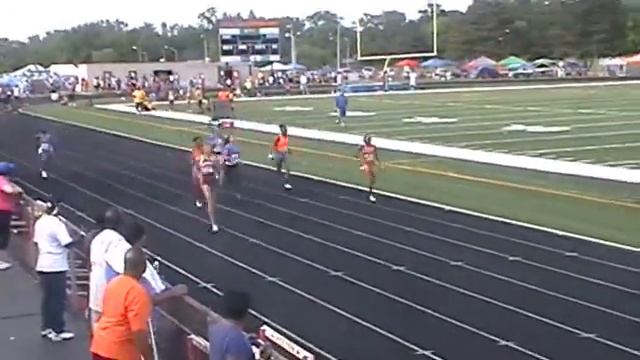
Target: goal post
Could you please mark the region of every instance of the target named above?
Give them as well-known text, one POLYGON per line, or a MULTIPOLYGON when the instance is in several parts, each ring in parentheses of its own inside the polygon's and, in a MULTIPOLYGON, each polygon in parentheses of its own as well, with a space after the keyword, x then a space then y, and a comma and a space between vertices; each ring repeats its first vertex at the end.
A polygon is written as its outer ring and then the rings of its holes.
POLYGON ((362 47, 362 35, 363 29, 360 18, 356 24, 356 36, 357 58, 358 61, 368 61, 385 60, 385 70, 387 67, 390 60, 397 59, 431 57, 438 56, 438 27, 437 22, 438 16, 438 12, 436 0, 430 0, 429 4, 431 7, 432 23, 432 40, 433 44, 431 52, 405 53, 397 54, 367 55, 363 54, 362 47))

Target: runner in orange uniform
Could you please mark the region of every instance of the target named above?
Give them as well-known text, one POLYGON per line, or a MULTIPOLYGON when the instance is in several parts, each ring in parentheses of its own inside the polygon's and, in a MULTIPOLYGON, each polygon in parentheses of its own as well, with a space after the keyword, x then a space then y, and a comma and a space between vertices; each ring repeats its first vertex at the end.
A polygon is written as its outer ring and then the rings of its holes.
POLYGON ((276 168, 279 173, 282 173, 283 167, 285 171, 284 174, 284 188, 291 191, 292 187, 289 182, 290 169, 288 159, 288 157, 291 153, 289 147, 289 141, 288 130, 285 124, 281 124, 279 127, 281 133, 275 138, 269 158, 275 160, 276 164, 276 168))
POLYGON ((377 147, 372 144, 372 136, 368 134, 364 136, 364 144, 360 146, 359 151, 359 157, 361 164, 360 168, 365 174, 368 178, 369 182, 369 200, 373 203, 377 202, 376 201, 373 190, 376 180, 376 173, 377 167, 380 163, 377 151, 377 147))
POLYGON ((200 182, 199 160, 203 153, 203 139, 200 137, 196 137, 192 139, 194 143, 191 154, 192 180, 195 202, 195 206, 198 208, 202 208, 204 201, 204 196, 200 182))

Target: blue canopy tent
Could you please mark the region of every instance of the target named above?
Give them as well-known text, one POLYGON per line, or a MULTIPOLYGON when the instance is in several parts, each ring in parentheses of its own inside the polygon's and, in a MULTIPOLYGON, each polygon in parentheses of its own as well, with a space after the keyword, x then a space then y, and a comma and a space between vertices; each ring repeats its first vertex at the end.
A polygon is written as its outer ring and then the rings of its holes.
POLYGON ((473 73, 471 77, 473 78, 482 79, 489 79, 498 78, 500 75, 498 71, 497 71, 495 67, 487 66, 483 66, 485 67, 480 67, 476 69, 475 73, 473 73))
POLYGON ((453 67, 457 65, 457 63, 456 62, 444 59, 437 58, 433 58, 421 63, 421 67, 424 68, 440 68, 453 67))
POLYGON ((0 86, 9 87, 13 87, 21 85, 21 81, 17 78, 13 76, 8 76, 6 75, 0 78, 0 86))

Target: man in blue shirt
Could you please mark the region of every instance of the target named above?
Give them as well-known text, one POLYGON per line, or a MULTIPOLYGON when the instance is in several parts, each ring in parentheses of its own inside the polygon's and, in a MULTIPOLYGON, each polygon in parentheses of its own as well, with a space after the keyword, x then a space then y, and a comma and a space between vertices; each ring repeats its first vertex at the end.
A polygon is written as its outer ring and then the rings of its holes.
POLYGON ((247 293, 234 291, 228 291, 223 296, 222 313, 225 319, 209 327, 209 342, 210 346, 209 357, 210 360, 254 360, 254 354, 250 343, 247 337, 242 330, 243 324, 247 317, 250 305, 250 298, 247 293))
POLYGON ((336 97, 336 107, 338 115, 338 120, 337 118, 336 123, 342 125, 340 126, 345 126, 344 118, 345 119, 347 114, 348 100, 343 89, 340 89, 337 96, 336 97))

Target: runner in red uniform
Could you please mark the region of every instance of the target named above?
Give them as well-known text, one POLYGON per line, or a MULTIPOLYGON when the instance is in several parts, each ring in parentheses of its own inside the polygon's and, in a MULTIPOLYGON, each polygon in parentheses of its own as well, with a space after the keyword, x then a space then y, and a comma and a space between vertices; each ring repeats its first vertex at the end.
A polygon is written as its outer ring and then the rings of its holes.
POLYGON ((223 176, 221 160, 219 154, 214 153, 212 146, 206 143, 203 147, 203 152, 198 161, 201 188, 207 203, 207 210, 211 225, 211 231, 216 234, 219 230, 215 220, 215 212, 217 200, 216 188, 221 185, 223 176))
POLYGON ((377 202, 373 192, 373 188, 375 184, 376 180, 376 171, 379 164, 380 163, 378 155, 376 146, 372 144, 372 136, 368 134, 364 136, 364 144, 360 146, 359 151, 359 157, 361 164, 360 168, 365 174, 368 178, 369 182, 369 200, 373 203, 377 202))
POLYGON ((195 206, 198 208, 202 208, 204 201, 204 195, 202 191, 202 187, 200 181, 199 164, 199 160, 203 153, 203 139, 200 137, 196 137, 192 139, 194 143, 191 154, 192 179, 195 202, 195 206))

